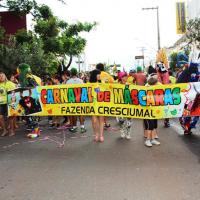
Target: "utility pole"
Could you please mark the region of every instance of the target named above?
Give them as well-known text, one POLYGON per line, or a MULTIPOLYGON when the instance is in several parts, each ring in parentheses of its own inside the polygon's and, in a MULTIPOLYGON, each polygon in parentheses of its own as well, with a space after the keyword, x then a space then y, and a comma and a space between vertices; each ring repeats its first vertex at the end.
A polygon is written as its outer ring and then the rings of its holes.
POLYGON ((146 50, 145 47, 138 47, 141 50, 142 54, 141 56, 136 56, 137 59, 142 59, 143 60, 143 67, 145 67, 145 62, 144 62, 145 59, 144 59, 144 52, 146 50), (139 57, 141 57, 141 58, 139 58, 139 57), (137 57, 138 57, 138 58, 137 57))
POLYGON ((143 47, 141 47, 142 54, 143 58, 143 69, 145 67, 144 60, 144 50, 147 50, 143 47))
POLYGON ((80 59, 82 57, 78 56, 78 61, 75 62, 78 64, 79 72, 80 74, 81 68, 81 64, 85 63, 80 59))
POLYGON ((159 7, 158 6, 156 7, 146 8, 142 8, 142 10, 156 10, 157 12, 157 33, 158 47, 158 52, 161 48, 160 41, 160 32, 159 17, 159 7))

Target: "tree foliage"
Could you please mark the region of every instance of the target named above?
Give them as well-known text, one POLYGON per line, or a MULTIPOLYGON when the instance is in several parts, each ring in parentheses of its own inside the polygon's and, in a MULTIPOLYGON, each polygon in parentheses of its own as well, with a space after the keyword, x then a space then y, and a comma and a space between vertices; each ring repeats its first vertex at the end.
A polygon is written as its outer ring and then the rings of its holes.
POLYGON ((21 63, 26 63, 32 66, 32 69, 34 73, 39 74, 46 72, 51 72, 48 67, 52 61, 56 59, 56 58, 52 53, 51 57, 50 55, 45 55, 45 54, 42 48, 42 43, 39 41, 35 41, 35 39, 34 39, 30 42, 25 42, 21 44, 17 42, 15 37, 10 37, 10 38, 6 45, 2 44, 0 46, 0 70, 4 70, 7 74, 14 73, 16 70, 17 66, 21 63))
POLYGON ((69 24, 61 20, 60 20, 52 14, 52 12, 49 7, 45 5, 41 5, 38 9, 38 12, 35 18, 36 22, 35 29, 36 34, 37 34, 42 38, 44 45, 44 49, 46 53, 53 52, 59 55, 60 56, 64 55, 73 56, 77 56, 82 53, 86 45, 86 40, 78 35, 82 32, 87 32, 91 31, 94 26, 96 26, 96 23, 84 23, 78 22, 74 24, 69 25, 69 24))
POLYGON ((36 7, 37 4, 35 0, 7 0, 6 3, 6 4, 8 7, 9 11, 13 11, 17 13, 20 13, 29 14, 34 7, 36 7))
POLYGON ((0 27, 0 40, 1 42, 4 38, 5 30, 3 27, 0 27))
MULTIPOLYGON (((20 30, 15 35, 6 45, 2 44, 0 51, 1 66, 4 68, 9 68, 11 72, 19 63, 24 62, 32 66, 33 70, 38 73, 49 72, 53 72, 58 67, 59 63, 59 58, 61 57, 65 58, 67 56, 70 58, 67 67, 69 67, 72 61, 72 58, 79 55, 83 52, 86 45, 86 39, 82 38, 80 35, 81 32, 90 32, 96 25, 96 23, 84 23, 78 22, 73 24, 69 24, 55 16, 50 8, 46 5, 38 5, 35 0, 7 0, 6 5, 10 11, 14 11, 18 14, 25 14, 32 13, 34 22, 34 28, 32 31, 20 30), (5 61, 2 60, 6 57, 5 61)), ((4 33, 2 28, 0 28, 0 40, 4 33)), ((61 0, 62 3, 66 3, 65 2, 61 0)))

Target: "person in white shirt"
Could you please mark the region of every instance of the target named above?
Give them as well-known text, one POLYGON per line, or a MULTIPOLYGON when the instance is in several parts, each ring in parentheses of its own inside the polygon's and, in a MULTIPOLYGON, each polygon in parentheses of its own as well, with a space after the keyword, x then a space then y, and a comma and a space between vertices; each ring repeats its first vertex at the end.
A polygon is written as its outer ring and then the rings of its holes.
MULTIPOLYGON (((83 82, 83 80, 77 77, 78 72, 76 68, 72 68, 70 71, 71 75, 71 78, 65 83, 68 84, 82 84, 83 82)), ((77 132, 78 127, 77 126, 77 116, 73 116, 69 117, 71 118, 71 123, 70 123, 72 126, 72 128, 68 129, 72 132, 77 132)), ((84 118, 83 116, 79 116, 79 118, 81 129, 81 133, 85 133, 86 131, 84 124, 84 118)))

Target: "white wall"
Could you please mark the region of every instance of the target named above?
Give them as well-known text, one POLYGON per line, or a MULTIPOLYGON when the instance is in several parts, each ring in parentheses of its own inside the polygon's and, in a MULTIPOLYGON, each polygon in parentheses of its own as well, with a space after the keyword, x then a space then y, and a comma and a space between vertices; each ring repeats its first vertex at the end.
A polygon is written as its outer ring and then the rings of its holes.
POLYGON ((189 0, 187 1, 188 7, 187 5, 188 11, 188 18, 191 19, 198 18, 196 17, 200 18, 200 0, 189 0))

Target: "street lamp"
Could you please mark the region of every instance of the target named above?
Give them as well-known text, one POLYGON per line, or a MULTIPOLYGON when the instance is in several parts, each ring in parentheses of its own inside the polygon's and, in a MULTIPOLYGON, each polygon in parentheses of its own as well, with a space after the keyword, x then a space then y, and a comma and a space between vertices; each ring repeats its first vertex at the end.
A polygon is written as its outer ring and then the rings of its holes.
POLYGON ((141 9, 144 10, 157 10, 157 27, 158 41, 158 52, 161 48, 160 41, 160 32, 159 19, 159 8, 157 5, 157 7, 143 8, 141 9))

